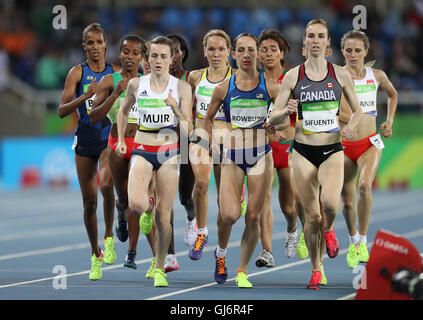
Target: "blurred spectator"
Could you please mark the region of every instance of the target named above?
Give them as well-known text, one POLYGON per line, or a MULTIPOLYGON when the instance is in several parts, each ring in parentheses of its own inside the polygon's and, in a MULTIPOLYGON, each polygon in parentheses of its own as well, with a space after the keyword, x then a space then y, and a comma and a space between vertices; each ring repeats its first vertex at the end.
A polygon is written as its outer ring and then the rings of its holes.
POLYGON ((32 85, 42 88, 55 89, 61 88, 69 65, 74 65, 84 60, 81 44, 82 29, 93 21, 101 23, 106 32, 108 45, 107 52, 107 61, 118 63, 117 50, 118 41, 127 32, 137 32, 147 40, 159 34, 180 33, 191 46, 189 59, 186 64, 191 70, 203 67, 205 62, 202 51, 202 38, 209 29, 218 28, 224 29, 233 38, 243 32, 250 32, 256 35, 264 28, 277 28, 287 37, 292 49, 287 58, 287 66, 296 66, 304 60, 301 54, 302 39, 305 23, 314 18, 323 18, 327 20, 330 30, 333 53, 329 59, 333 62, 341 65, 345 62, 339 50, 341 36, 352 28, 352 21, 355 16, 352 12, 353 6, 363 3, 367 9, 367 30, 363 30, 369 36, 371 44, 367 60, 376 59, 376 68, 381 68, 391 77, 397 80, 396 85, 398 90, 406 89, 423 90, 423 48, 420 44, 423 40, 423 0, 390 1, 388 6, 376 1, 316 0, 308 3, 311 7, 304 6, 300 0, 292 6, 266 7, 258 3, 256 8, 249 6, 230 6, 231 0, 215 0, 212 6, 179 6, 167 7, 161 6, 158 0, 145 0, 140 5, 123 6, 129 1, 113 1, 63 0, 62 4, 67 8, 68 30, 54 30, 51 25, 53 16, 52 9, 56 2, 51 0, 34 1, 24 0, 10 0, 0 2, 0 47, 9 55, 0 59, 9 63, 11 73, 32 85))
POLYGON ((63 86, 66 76, 70 67, 64 60, 60 54, 59 50, 52 46, 47 46, 44 50, 42 56, 37 65, 36 70, 36 84, 38 88, 43 89, 55 89, 63 86))
POLYGON ((2 92, 6 87, 8 83, 9 73, 9 59, 7 53, 1 49, 0 50, 0 92, 2 92))

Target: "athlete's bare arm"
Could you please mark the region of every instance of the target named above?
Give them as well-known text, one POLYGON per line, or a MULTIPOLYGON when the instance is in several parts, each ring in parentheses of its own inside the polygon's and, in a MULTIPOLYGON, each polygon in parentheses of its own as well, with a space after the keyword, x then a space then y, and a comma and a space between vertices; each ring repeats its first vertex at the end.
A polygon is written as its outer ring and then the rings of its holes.
POLYGON ((178 119, 180 127, 183 131, 186 136, 190 136, 193 128, 192 121, 192 93, 191 86, 184 81, 180 80, 178 82, 178 93, 180 100, 180 110, 178 107, 178 103, 170 91, 167 98, 164 102, 168 105, 171 106, 174 113, 178 119))
POLYGON ((217 112, 222 104, 225 97, 228 91, 230 79, 227 79, 215 87, 212 96, 204 121, 205 130, 207 131, 209 139, 209 144, 211 147, 213 142, 212 139, 212 131, 213 127, 212 123, 215 116, 217 112))
POLYGON ((110 95, 110 93, 113 89, 113 79, 112 75, 107 75, 102 78, 97 88, 96 94, 89 117, 91 123, 96 124, 102 121, 106 116, 112 106, 114 102, 119 96, 110 95))
POLYGON ((131 79, 128 83, 127 90, 124 101, 118 113, 117 120, 118 140, 118 144, 116 148, 116 152, 121 155, 126 154, 127 148, 124 138, 127 125, 129 112, 131 108, 136 102, 136 93, 138 88, 139 82, 139 77, 131 79))
POLYGON ((340 122, 345 125, 350 121, 352 114, 351 108, 350 107, 346 100, 346 99, 343 93, 342 93, 340 101, 339 119, 339 123, 340 122))
POLYGON ((283 130, 287 128, 290 124, 289 115, 297 111, 298 101, 292 99, 292 92, 295 86, 297 80, 299 67, 296 67, 287 72, 281 85, 277 96, 275 100, 275 104, 274 108, 271 113, 269 118, 269 122, 273 125, 279 130, 283 130))
POLYGON ((204 69, 201 69, 197 70, 190 72, 188 79, 188 83, 191 85, 192 91, 192 108, 194 111, 196 107, 195 94, 195 90, 201 78, 202 72, 203 74, 204 69))
POLYGON ((360 120, 362 112, 362 110, 359 104, 357 96, 355 92, 352 79, 348 71, 341 67, 333 64, 335 72, 337 78, 343 89, 343 92, 348 103, 353 113, 351 118, 348 123, 341 131, 341 135, 349 139, 353 137, 353 130, 360 120))
POLYGON ((380 128, 381 132, 384 137, 388 138, 392 136, 392 127, 397 106, 398 98, 398 94, 395 88, 389 79, 384 71, 376 69, 373 69, 375 76, 376 80, 381 88, 385 91, 388 96, 387 109, 387 117, 386 121, 382 124, 380 128))
POLYGON ((77 98, 73 99, 75 95, 76 88, 81 79, 82 75, 82 66, 78 65, 72 68, 69 72, 66 79, 64 89, 62 93, 61 100, 58 109, 58 114, 61 119, 72 113, 87 99, 93 96, 96 92, 97 84, 94 78, 87 91, 77 98))

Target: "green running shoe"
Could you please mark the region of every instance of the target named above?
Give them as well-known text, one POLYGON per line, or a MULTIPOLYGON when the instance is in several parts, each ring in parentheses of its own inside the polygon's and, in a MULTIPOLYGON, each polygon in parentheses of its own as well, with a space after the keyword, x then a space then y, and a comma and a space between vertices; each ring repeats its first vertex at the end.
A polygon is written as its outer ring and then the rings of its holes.
POLYGON ((241 216, 244 216, 246 212, 247 206, 245 199, 245 185, 243 185, 241 199, 241 207, 242 209, 241 216))
POLYGON ((296 250, 297 250, 297 255, 300 259, 304 259, 308 257, 309 253, 307 248, 303 231, 302 231, 299 238, 296 250))
POLYGON ((323 263, 321 261, 320 265, 321 269, 321 283, 319 284, 323 285, 327 285, 328 281, 327 283, 327 279, 324 271, 323 263))
POLYGON ((148 279, 154 279, 154 268, 156 261, 156 257, 153 257, 152 262, 147 272, 145 277, 148 279))
POLYGON ((100 249, 100 256, 98 257, 94 254, 92 255, 91 260, 91 269, 89 275, 89 279, 92 280, 98 280, 102 278, 102 264, 104 256, 104 252, 100 249))
POLYGON ((167 287, 168 285, 168 283, 166 279, 166 275, 163 269, 156 269, 155 267, 154 272, 154 287, 167 287))
POLYGON ((239 288, 250 288, 252 287, 252 283, 248 281, 247 277, 245 272, 238 272, 236 278, 236 282, 239 288))
POLYGON ((113 264, 116 260, 116 256, 114 242, 114 237, 107 237, 104 241, 105 250, 104 253, 104 262, 107 264, 113 264))
POLYGON ((346 258, 347 265, 352 269, 353 269, 358 265, 359 261, 359 255, 357 245, 358 244, 350 243, 348 252, 346 258))
POLYGON ((152 209, 150 213, 145 212, 140 216, 139 223, 140 228, 141 232, 145 235, 148 235, 150 232, 152 228, 153 223, 153 219, 154 205, 155 201, 153 197, 149 197, 151 198, 149 199, 152 206, 152 209))
POLYGON ((358 258, 359 262, 366 263, 367 263, 369 259, 369 255, 367 247, 365 243, 363 242, 362 241, 359 245, 358 250, 358 258))

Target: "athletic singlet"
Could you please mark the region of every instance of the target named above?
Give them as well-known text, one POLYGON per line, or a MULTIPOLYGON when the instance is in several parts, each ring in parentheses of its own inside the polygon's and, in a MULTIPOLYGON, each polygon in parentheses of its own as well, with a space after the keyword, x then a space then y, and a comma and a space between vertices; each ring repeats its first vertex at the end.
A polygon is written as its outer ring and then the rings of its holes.
POLYGON ((310 134, 324 132, 339 132, 338 123, 336 117, 339 113, 339 107, 342 91, 342 87, 337 80, 333 66, 330 62, 327 62, 328 73, 324 79, 320 81, 312 81, 306 76, 304 63, 300 66, 298 79, 294 88, 293 97, 299 100, 298 113, 298 119, 303 121, 303 134, 310 134))
POLYGON ((256 88, 250 91, 242 91, 237 88, 235 82, 235 74, 231 76, 228 91, 223 101, 223 107, 226 119, 226 122, 230 122, 233 128, 252 128, 256 129, 261 128, 263 123, 266 122, 268 111, 270 104, 270 98, 266 88, 265 80, 263 74, 259 72, 260 81, 256 88))
MULTIPOLYGON (((290 127, 294 127, 295 129, 295 124, 297 119, 296 118, 297 113, 291 113, 293 114, 289 115, 290 121, 290 127)), ((282 84, 282 81, 284 77, 289 70, 287 69, 285 70, 284 70, 280 77, 276 80, 279 84, 282 84)), ((274 107, 274 105, 272 102, 269 108, 268 117, 267 121, 269 121, 270 114, 274 107)), ((285 143, 284 141, 283 143, 285 143)))
MULTIPOLYGON (((77 144, 86 146, 92 144, 94 145, 104 141, 107 145, 107 141, 111 125, 110 121, 106 116, 99 124, 92 124, 90 121, 89 116, 95 96, 94 94, 92 97, 86 100, 77 108, 78 116, 79 116, 78 123, 75 133, 77 144)), ((89 67, 87 63, 83 62, 81 65, 82 69, 82 73, 81 80, 76 89, 76 97, 80 96, 85 92, 86 92, 93 79, 96 78, 96 83, 100 81, 102 77, 109 74, 113 74, 113 66, 107 63, 105 69, 100 73, 93 72, 89 67)))
POLYGON ((172 95, 179 104, 178 87, 178 79, 170 75, 167 87, 162 93, 156 93, 150 89, 150 80, 151 74, 140 77, 137 95, 136 96, 136 103, 138 107, 138 111, 139 131, 152 132, 158 132, 162 129, 167 128, 175 128, 178 124, 177 119, 171 107, 165 104, 164 100, 168 97, 169 90, 172 90, 172 95))
POLYGON ((188 82, 189 73, 191 72, 184 70, 184 72, 180 78, 180 80, 187 82, 188 82))
MULTIPOLYGON (((208 69, 210 68, 207 68, 203 71, 202 76, 200 81, 197 85, 195 90, 196 106, 196 117, 201 119, 205 118, 211 99, 215 87, 231 76, 232 70, 230 66, 223 80, 219 82, 211 82, 207 79, 208 69)), ((219 120, 226 120, 225 115, 223 110, 223 106, 221 106, 216 114, 214 119, 219 120)))
POLYGON ((377 96, 378 84, 374 75, 372 68, 366 66, 366 74, 364 78, 360 80, 354 80, 354 88, 358 98, 361 109, 362 107, 362 112, 365 114, 376 116, 377 112, 376 104, 377 96))
MULTIPOLYGON (((117 123, 117 117, 119 110, 123 103, 125 99, 126 93, 126 88, 122 93, 119 98, 116 99, 112 106, 107 115, 111 122, 113 124, 117 123)), ((128 123, 138 123, 138 113, 137 106, 135 103, 131 108, 129 112, 128 119, 128 123)), ((116 87, 119 81, 123 79, 120 71, 117 72, 112 74, 113 80, 114 89, 116 89, 116 87)), ((140 78, 143 74, 137 74, 140 78)))

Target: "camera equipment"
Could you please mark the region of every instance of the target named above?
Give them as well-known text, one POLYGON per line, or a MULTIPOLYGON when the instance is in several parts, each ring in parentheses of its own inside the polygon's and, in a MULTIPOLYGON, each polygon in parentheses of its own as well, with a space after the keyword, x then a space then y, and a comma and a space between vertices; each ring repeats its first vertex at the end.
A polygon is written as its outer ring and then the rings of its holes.
POLYGON ((366 267, 365 279, 362 275, 360 288, 358 289, 355 300, 408 300, 412 298, 417 299, 421 296, 423 281, 420 275, 422 271, 422 258, 417 250, 411 242, 404 238, 385 230, 379 230, 375 238, 366 267))
POLYGON ((397 271, 393 276, 391 281, 392 287, 396 292, 404 293, 411 295, 413 299, 418 300, 423 300, 423 273, 417 273, 412 270, 408 269, 409 268, 400 267, 397 271))

